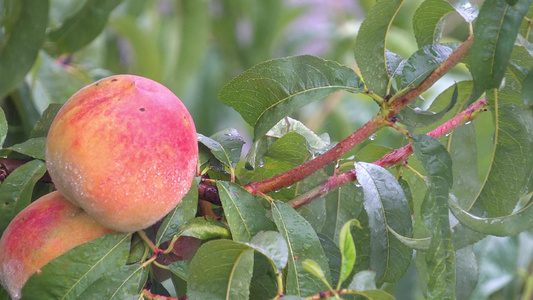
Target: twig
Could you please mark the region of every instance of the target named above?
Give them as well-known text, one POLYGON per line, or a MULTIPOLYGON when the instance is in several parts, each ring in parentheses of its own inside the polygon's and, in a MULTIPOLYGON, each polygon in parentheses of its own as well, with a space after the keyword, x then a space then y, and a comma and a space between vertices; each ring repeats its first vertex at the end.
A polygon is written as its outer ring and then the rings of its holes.
MULTIPOLYGON (((300 207, 309 203, 314 199, 324 195, 329 192, 342 185, 356 180, 356 175, 355 168, 339 175, 331 177, 323 184, 289 201, 288 204, 295 209, 300 207)), ((461 126, 475 118, 479 112, 487 110, 484 108, 487 102, 484 98, 474 103, 457 115, 432 131, 427 134, 433 138, 437 138, 460 126, 461 126)), ((409 144, 401 148, 391 151, 380 159, 372 163, 384 167, 394 166, 404 162, 413 152, 412 144, 409 144)))

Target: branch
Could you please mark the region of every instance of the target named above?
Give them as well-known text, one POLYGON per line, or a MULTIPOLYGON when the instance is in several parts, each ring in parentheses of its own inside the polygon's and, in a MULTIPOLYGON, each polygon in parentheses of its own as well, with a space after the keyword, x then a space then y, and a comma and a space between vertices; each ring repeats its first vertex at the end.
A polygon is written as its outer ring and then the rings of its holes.
MULTIPOLYGON (((324 195, 330 191, 334 190, 342 185, 356 180, 356 173, 355 168, 349 171, 340 175, 331 177, 323 184, 289 201, 288 204, 292 207, 296 209, 311 202, 314 199, 324 195)), ((488 110, 485 107, 487 102, 484 98, 474 103, 470 106, 454 117, 427 134, 433 138, 437 138, 470 121, 476 117, 478 113, 488 110)), ((373 162, 375 164, 384 167, 390 167, 402 163, 413 153, 412 144, 408 144, 408 145, 390 152, 377 161, 373 162)))
POLYGON ((316 158, 294 168, 288 171, 264 180, 247 184, 243 186, 253 194, 272 192, 292 185, 299 181, 304 179, 333 162, 337 160, 382 127, 388 125, 388 120, 409 103, 427 89, 469 54, 473 39, 473 34, 458 48, 423 81, 420 85, 394 100, 369 121, 345 139, 341 141, 331 149, 316 158))
POLYGON ((159 295, 154 294, 149 291, 150 290, 144 289, 143 290, 141 294, 143 297, 143 299, 150 300, 185 300, 189 299, 185 296, 184 296, 177 298, 170 297, 159 295))

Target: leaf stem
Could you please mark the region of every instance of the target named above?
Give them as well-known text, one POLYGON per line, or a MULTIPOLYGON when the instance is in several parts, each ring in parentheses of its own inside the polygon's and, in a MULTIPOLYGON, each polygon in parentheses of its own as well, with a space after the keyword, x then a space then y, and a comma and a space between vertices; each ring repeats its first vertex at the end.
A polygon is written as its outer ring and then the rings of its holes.
POLYGON ((155 245, 149 238, 143 230, 141 230, 136 233, 138 233, 140 237, 149 248, 155 253, 160 250, 155 246, 155 245))
MULTIPOLYGON (((356 175, 355 168, 339 175, 330 177, 328 180, 321 185, 289 201, 288 204, 295 209, 300 207, 309 203, 314 199, 324 195, 329 192, 342 185, 356 180, 356 175)), ((477 101, 457 115, 427 134, 433 138, 437 138, 474 119, 480 112, 487 111, 487 102, 484 98, 477 101)), ((383 167, 390 167, 402 163, 413 153, 412 144, 409 144, 401 148, 392 151, 373 163, 383 167)))
POLYGON ((292 185, 299 181, 304 179, 338 159, 365 140, 372 134, 381 128, 386 125, 387 121, 410 102, 431 86, 440 78, 454 67, 458 63, 469 54, 473 39, 472 35, 460 46, 418 86, 407 92, 390 103, 386 109, 383 109, 369 121, 345 139, 341 141, 331 149, 316 158, 294 168, 288 171, 267 179, 261 181, 249 183, 243 186, 253 194, 262 193, 267 193, 281 189, 292 185))

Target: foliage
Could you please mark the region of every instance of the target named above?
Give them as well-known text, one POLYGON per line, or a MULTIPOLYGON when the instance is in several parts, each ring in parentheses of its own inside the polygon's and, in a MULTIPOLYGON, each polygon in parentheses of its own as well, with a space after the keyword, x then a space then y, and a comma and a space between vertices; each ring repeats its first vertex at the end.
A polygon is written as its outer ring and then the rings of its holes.
MULTIPOLYGON (((291 22, 305 14, 304 10, 278 1, 119 1, 46 1, 8 0, 1 3, 0 56, 0 127, 2 180, 0 187, 0 228, 3 232, 12 218, 33 200, 54 188, 45 174, 44 151, 46 132, 59 108, 78 88, 113 73, 136 73, 164 83, 183 99, 196 120, 200 150, 197 179, 181 204, 154 227, 133 234, 110 235, 77 247, 43 267, 54 277, 31 276, 23 292, 26 297, 44 299, 158 299, 163 296, 196 299, 318 299, 322 298, 367 299, 529 299, 533 296, 531 267, 533 163, 532 84, 533 50, 531 30, 532 0, 486 0, 478 7, 466 0, 452 4, 444 0, 406 1, 394 0, 360 1, 368 11, 357 32, 341 38, 329 33, 330 50, 321 57, 297 53, 298 41, 282 37, 291 22), (183 237, 202 241, 187 259, 172 255, 183 237), (249 126, 220 130, 229 120, 221 121, 229 110, 225 105, 234 109, 249 126), (358 67, 350 67, 354 57, 358 67)), ((0 287, 0 300, 9 297, 0 287)))

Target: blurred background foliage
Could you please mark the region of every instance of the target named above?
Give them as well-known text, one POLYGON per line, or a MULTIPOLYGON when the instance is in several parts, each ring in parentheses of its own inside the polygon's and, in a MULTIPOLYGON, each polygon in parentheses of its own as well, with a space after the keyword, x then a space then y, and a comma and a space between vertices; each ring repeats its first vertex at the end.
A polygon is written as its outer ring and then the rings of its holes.
MULTIPOLYGON (((300 54, 310 54, 333 60, 356 69, 353 53, 355 37, 367 10, 374 4, 374 0, 110 0, 50 0, 46 30, 36 58, 24 80, 8 91, 0 90, 1 106, 4 110, 9 124, 9 131, 4 147, 25 141, 31 136, 33 127, 51 103, 63 103, 80 88, 103 77, 124 73, 141 75, 163 83, 183 101, 193 116, 198 132, 208 136, 225 128, 234 127, 249 143, 252 130, 235 111, 218 102, 218 93, 227 82, 245 70, 264 60, 300 54), (77 20, 83 34, 69 35, 67 23, 77 20), (88 15, 93 18, 79 19, 88 15)), ((528 231, 517 237, 487 238, 473 247, 479 267, 480 282, 469 299, 514 299, 526 289, 533 289, 531 249, 533 238, 528 231)), ((322 101, 315 101, 292 116, 319 134, 328 133, 332 141, 341 140, 367 121, 378 111, 377 105, 369 97, 339 92, 322 101)), ((408 58, 418 48, 412 32, 412 15, 422 0, 408 0, 401 9, 389 32, 387 49, 408 58)), ((22 10, 22 5, 35 5, 31 0, 0 0, 0 47, 4 42, 13 16, 22 10)), ((460 65, 422 96, 427 101, 417 104, 427 108, 438 94, 455 82, 469 78, 464 65, 460 65)), ((485 133, 478 136, 478 148, 480 152, 480 169, 487 168, 488 164, 482 164, 484 152, 490 151, 490 136, 492 132, 490 114, 485 114, 476 120, 474 126, 485 133)), ((389 287, 398 299, 413 299, 414 295, 422 296, 422 292, 416 283, 414 268, 394 287, 389 287)), ((469 27, 452 13, 444 29, 443 42, 463 41, 469 34, 469 27)), ((407 142, 402 135, 384 128, 374 139, 376 143, 390 147, 399 147, 407 142)), ((0 69, 3 79, 12 75, 0 69)), ((486 175, 486 170, 479 173, 480 178, 486 175)), ((20 47, 21 52, 30 50, 20 47)))

